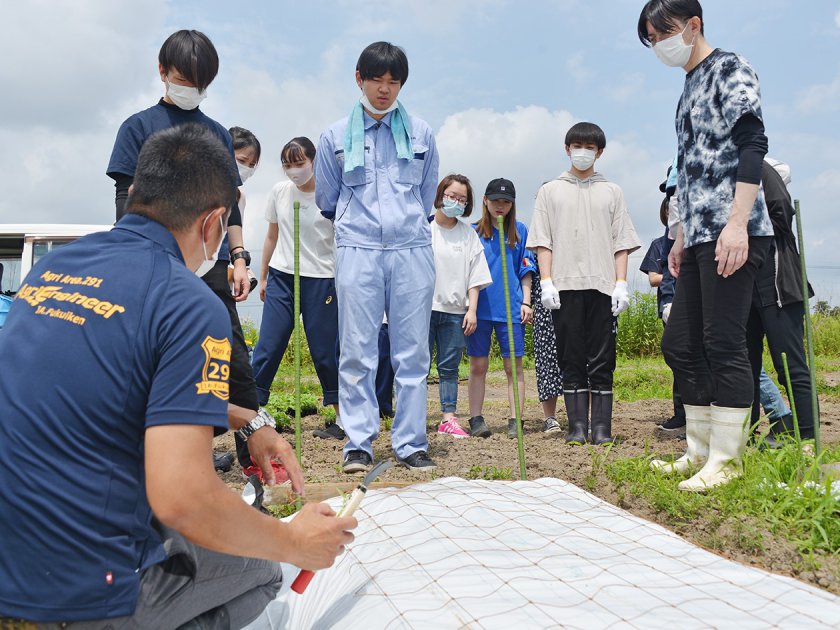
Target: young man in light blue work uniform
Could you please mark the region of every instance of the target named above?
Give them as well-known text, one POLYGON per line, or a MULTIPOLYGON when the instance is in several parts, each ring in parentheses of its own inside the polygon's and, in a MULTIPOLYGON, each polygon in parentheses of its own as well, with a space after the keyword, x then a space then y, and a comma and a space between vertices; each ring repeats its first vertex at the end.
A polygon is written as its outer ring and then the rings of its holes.
POLYGON ((335 222, 337 256, 335 277, 339 314, 340 361, 339 370, 339 401, 348 441, 344 448, 343 472, 352 473, 368 470, 373 460, 372 443, 380 429, 374 382, 378 363, 378 334, 384 313, 388 315, 392 362, 396 384, 396 412, 392 428, 392 445, 399 462, 412 469, 432 470, 436 464, 429 458, 426 431, 427 376, 429 365, 428 335, 435 275, 428 211, 433 205, 438 176, 438 157, 434 137, 427 123, 409 115, 396 99, 408 76, 408 62, 403 49, 386 42, 377 42, 364 49, 356 66, 356 81, 364 95, 348 117, 333 124, 322 134, 315 162, 316 201, 323 214, 335 222))

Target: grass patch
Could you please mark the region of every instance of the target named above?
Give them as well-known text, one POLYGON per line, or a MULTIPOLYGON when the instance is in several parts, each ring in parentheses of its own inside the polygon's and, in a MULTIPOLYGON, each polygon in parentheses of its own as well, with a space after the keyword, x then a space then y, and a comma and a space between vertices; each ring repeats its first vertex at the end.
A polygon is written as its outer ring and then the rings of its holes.
POLYGON ((481 479, 486 480, 509 480, 513 478, 513 472, 511 468, 498 468, 494 466, 488 467, 483 467, 476 465, 471 467, 465 477, 466 479, 471 480, 481 479))
POLYGON ((296 502, 293 502, 285 504, 276 504, 265 506, 271 516, 280 519, 290 516, 298 511, 297 508, 296 502))
POLYGON ((796 445, 790 444, 779 450, 748 449, 744 457, 745 473, 743 477, 703 494, 681 492, 676 488, 682 476, 655 473, 649 469, 650 456, 619 460, 607 465, 606 472, 618 491, 642 498, 656 511, 667 515, 675 525, 703 523, 702 533, 698 535, 698 541, 713 549, 734 547, 746 553, 757 554, 763 550, 766 542, 764 532, 791 542, 803 557, 825 554, 840 555, 840 502, 830 495, 828 481, 820 481, 818 463, 840 460, 840 446, 826 449, 818 461, 804 456, 796 445))

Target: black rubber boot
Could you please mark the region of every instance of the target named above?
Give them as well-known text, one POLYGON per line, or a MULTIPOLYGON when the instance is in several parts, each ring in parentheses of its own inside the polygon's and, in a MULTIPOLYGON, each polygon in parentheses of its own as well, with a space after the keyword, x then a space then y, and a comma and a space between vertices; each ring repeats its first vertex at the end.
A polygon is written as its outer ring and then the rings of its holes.
POLYGON ((794 439, 795 433, 793 422, 793 417, 791 413, 771 421, 769 432, 765 439, 766 446, 771 449, 776 449, 781 447, 787 441, 794 439))
POLYGON ((564 399, 569 424, 565 439, 566 443, 574 445, 582 445, 586 443, 587 439, 589 419, 589 390, 574 390, 570 391, 564 391, 564 399))
POLYGON ((613 396, 612 392, 601 392, 593 389, 592 393, 591 414, 591 442, 596 445, 605 445, 614 443, 614 439, 611 433, 612 414, 613 396))

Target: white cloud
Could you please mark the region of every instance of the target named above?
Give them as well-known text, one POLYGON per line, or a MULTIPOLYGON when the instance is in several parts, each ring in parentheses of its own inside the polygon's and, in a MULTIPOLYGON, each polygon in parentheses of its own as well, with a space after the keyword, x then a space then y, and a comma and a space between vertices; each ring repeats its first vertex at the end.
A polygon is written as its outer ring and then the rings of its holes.
POLYGON ((71 3, 57 3, 45 0, 11 4, 4 11, 4 36, 0 40, 0 55, 7 61, 0 66, 0 79, 6 96, 0 104, 0 165, 5 191, 0 201, 0 222, 110 223, 114 216, 112 183, 104 174, 118 124, 131 112, 150 105, 160 92, 156 60, 167 10, 164 0, 151 0, 127 19, 127 3, 108 0, 87 0, 71 3))
POLYGON ((805 89, 803 94, 797 100, 796 107, 800 112, 808 114, 837 111, 840 111, 840 73, 829 83, 815 84, 805 89))
POLYGON ((626 103, 641 93, 645 85, 645 76, 642 72, 626 74, 618 84, 607 89, 607 95, 610 100, 619 103, 626 103))
POLYGON ((835 23, 838 28, 840 28, 840 12, 839 10, 835 16, 835 23))
POLYGON ((528 223, 523 217, 530 217, 532 202, 538 188, 542 183, 555 177, 566 168, 569 159, 564 155, 563 142, 566 131, 576 121, 568 111, 550 111, 542 107, 521 107, 509 112, 500 112, 490 109, 471 109, 447 116, 436 136, 441 157, 441 174, 460 172, 470 177, 476 192, 480 196, 489 180, 498 177, 509 178, 516 185, 520 219, 528 223))
POLYGON ((21 3, 10 3, 3 11, 4 30, 0 43, 0 55, 5 61, 0 67, 0 81, 7 96, 1 104, 0 126, 13 127, 34 125, 67 130, 92 129, 101 123, 101 113, 120 106, 125 95, 137 91, 137 77, 157 72, 156 60, 160 34, 166 15, 165 0, 152 0, 143 3, 142 11, 132 10, 127 3, 108 0, 85 0, 78 2, 54 2, 50 0, 33 0, 21 3))
POLYGON ((577 52, 566 59, 565 64, 567 72, 577 81, 581 82, 588 78, 591 73, 584 63, 585 55, 581 52, 577 52))

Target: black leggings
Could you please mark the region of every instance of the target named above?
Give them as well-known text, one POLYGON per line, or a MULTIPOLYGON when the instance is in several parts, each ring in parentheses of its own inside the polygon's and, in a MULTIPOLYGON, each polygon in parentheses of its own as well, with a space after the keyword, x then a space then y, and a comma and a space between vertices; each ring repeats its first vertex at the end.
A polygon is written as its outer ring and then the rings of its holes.
MULTIPOLYGON (((749 317, 747 329, 747 337, 748 349, 754 375, 756 396, 759 390, 758 378, 762 365, 763 341, 766 334, 769 349, 779 380, 786 388, 788 395, 794 403, 802 439, 814 438, 814 411, 812 405, 810 376, 803 343, 803 326, 804 308, 803 301, 779 307, 775 304, 763 307, 757 306, 754 301, 749 317), (791 383, 786 382, 783 362, 781 356, 782 352, 786 353, 791 383)), ((752 423, 758 422, 758 408, 753 410, 752 423)))
POLYGON ((674 372, 679 391, 685 404, 699 406, 715 405, 724 407, 749 408, 753 401, 754 384, 746 345, 746 326, 750 310, 756 271, 766 257, 772 237, 750 237, 748 260, 737 272, 727 278, 718 274, 715 258, 716 241, 689 247, 684 252, 670 316, 663 335, 662 349, 666 362, 674 372))

